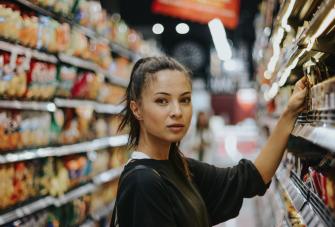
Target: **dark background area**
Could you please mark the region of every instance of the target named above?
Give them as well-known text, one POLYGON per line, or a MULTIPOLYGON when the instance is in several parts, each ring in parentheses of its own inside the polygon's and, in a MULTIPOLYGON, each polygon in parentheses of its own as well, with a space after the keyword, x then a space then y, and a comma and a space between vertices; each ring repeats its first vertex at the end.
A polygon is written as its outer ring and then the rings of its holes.
MULTIPOLYGON (((151 13, 151 8, 152 0, 100 0, 104 8, 111 13, 120 13, 122 17, 130 26, 135 28, 141 32, 146 39, 151 38, 155 38, 161 46, 164 52, 175 57, 190 68, 194 72, 194 76, 202 78, 207 82, 209 75, 209 69, 210 49, 213 45, 207 24, 201 24, 188 21, 180 20, 176 18, 151 13), (184 35, 176 34, 175 27, 179 22, 184 22, 188 24, 190 28, 190 32, 184 35), (162 35, 154 35, 151 30, 152 26, 156 23, 162 23, 165 29, 162 35), (201 60, 198 59, 201 53, 201 60), (193 57, 198 55, 198 58, 193 57)), ((238 26, 235 30, 227 30, 227 36, 232 42, 236 49, 244 45, 247 49, 247 54, 246 58, 249 75, 248 76, 250 80, 254 80, 254 68, 252 60, 252 50, 255 39, 254 22, 255 17, 258 11, 258 6, 261 0, 240 0, 240 18, 238 26)))

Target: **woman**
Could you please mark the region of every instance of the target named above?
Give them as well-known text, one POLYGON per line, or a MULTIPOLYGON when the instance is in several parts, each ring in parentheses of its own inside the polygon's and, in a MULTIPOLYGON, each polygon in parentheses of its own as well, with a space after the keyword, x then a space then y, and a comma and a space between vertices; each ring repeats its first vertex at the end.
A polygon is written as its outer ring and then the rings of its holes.
POLYGON ((139 60, 134 66, 126 93, 126 106, 124 112, 124 119, 120 126, 120 129, 130 125, 129 146, 135 150, 132 155, 121 176, 113 217, 112 225, 123 227, 133 226, 146 227, 171 227, 175 226, 186 227, 205 227, 214 225, 237 216, 241 207, 243 198, 264 194, 279 164, 298 113, 302 110, 306 89, 302 80, 297 83, 293 94, 289 101, 286 109, 280 118, 277 125, 265 146, 255 161, 242 160, 234 168, 219 168, 190 159, 185 159, 178 148, 178 144, 185 134, 190 124, 192 112, 191 94, 192 90, 189 72, 180 64, 170 57, 151 57, 139 60))

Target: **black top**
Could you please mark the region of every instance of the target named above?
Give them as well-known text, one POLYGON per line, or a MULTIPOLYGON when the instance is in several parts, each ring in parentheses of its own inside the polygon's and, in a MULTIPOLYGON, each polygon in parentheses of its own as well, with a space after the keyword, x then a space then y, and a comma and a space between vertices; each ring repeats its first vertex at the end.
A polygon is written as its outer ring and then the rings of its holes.
POLYGON ((192 159, 188 159, 190 170, 192 174, 192 183, 187 180, 175 167, 169 160, 138 159, 133 161, 126 165, 121 177, 138 165, 143 165, 150 168, 143 168, 134 171, 122 180, 117 197, 117 210, 118 220, 120 227, 151 227, 155 226, 164 227, 205 227, 215 225, 229 219, 237 216, 241 207, 243 199, 264 194, 268 186, 264 184, 260 174, 252 162, 242 159, 237 166, 230 168, 219 168, 192 159), (156 170, 160 174, 156 174, 152 169, 156 170))

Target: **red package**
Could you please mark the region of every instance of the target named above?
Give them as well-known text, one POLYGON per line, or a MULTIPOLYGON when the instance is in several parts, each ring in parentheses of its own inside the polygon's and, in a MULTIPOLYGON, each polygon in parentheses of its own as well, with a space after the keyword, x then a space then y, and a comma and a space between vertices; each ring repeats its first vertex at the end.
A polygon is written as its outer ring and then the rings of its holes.
POLYGON ((28 90, 25 96, 29 99, 34 99, 47 100, 53 97, 55 93, 57 86, 57 82, 56 78, 57 74, 56 66, 53 64, 51 64, 35 60, 32 60, 30 65, 30 69, 28 72, 28 90))
POLYGON ((91 72, 82 72, 81 74, 80 72, 75 83, 72 89, 72 95, 74 98, 87 99, 91 99, 96 100, 99 91, 101 87, 101 81, 98 77, 98 76, 91 72))
POLYGON ((322 199, 326 205, 328 205, 328 201, 327 188, 327 177, 320 173, 321 184, 322 198, 322 199))
POLYGON ((328 204, 331 209, 335 209, 335 203, 334 186, 334 182, 329 178, 327 178, 326 186, 327 192, 328 204))
POLYGON ((312 179, 312 183, 315 190, 320 197, 322 197, 322 195, 321 182, 319 173, 316 171, 311 167, 309 167, 309 172, 312 179))

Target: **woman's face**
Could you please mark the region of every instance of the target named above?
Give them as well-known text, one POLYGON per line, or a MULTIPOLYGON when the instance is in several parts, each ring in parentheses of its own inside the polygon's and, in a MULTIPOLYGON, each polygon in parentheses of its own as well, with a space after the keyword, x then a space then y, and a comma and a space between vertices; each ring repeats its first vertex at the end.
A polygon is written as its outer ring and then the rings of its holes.
POLYGON ((191 92, 192 90, 189 78, 182 72, 175 70, 163 70, 158 72, 157 72, 144 88, 139 106, 141 132, 146 134, 168 142, 175 142, 180 141, 187 131, 191 121, 192 113, 191 92))

